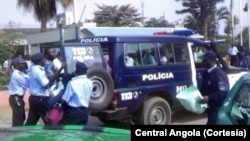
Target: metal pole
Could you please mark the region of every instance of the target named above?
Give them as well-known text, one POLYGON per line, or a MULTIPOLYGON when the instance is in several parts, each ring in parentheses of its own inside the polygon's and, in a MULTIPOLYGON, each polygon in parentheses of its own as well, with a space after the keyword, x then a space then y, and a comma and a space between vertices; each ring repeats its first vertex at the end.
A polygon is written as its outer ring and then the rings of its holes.
POLYGON ((231 22, 232 26, 231 24, 232 28, 232 42, 234 45, 234 14, 233 5, 231 11, 231 17, 232 15, 231 19, 232 17, 231 21, 232 19, 232 24, 231 22))
POLYGON ((60 41, 62 45, 64 42, 64 30, 62 26, 63 22, 62 24, 62 20, 60 20, 59 25, 59 29, 60 41))
POLYGON ((75 33, 76 37, 76 40, 79 41, 80 39, 80 35, 79 31, 80 33, 80 29, 79 25, 76 25, 75 27, 75 31, 76 35, 75 33))
POLYGON ((240 45, 243 46, 243 42, 242 31, 243 33, 242 28, 242 0, 240 0, 240 10, 239 8, 240 16, 240 45))
POLYGON ((74 16, 73 14, 74 18, 74 23, 77 24, 79 19, 78 18, 78 0, 73 0, 73 12, 74 16))

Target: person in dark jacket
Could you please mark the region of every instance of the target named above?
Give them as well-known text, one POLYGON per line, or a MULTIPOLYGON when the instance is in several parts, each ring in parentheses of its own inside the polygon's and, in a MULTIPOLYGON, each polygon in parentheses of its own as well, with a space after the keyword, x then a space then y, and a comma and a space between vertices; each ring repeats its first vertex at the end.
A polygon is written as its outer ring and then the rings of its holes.
POLYGON ((200 89, 202 96, 203 94, 203 99, 201 99, 200 103, 207 103, 208 105, 207 114, 208 118, 207 125, 215 125, 217 119, 218 113, 223 103, 230 88, 229 85, 229 81, 227 75, 223 69, 216 64, 216 54, 212 51, 207 51, 204 55, 200 57, 202 60, 202 62, 207 69, 203 74, 203 80, 201 90, 200 89))

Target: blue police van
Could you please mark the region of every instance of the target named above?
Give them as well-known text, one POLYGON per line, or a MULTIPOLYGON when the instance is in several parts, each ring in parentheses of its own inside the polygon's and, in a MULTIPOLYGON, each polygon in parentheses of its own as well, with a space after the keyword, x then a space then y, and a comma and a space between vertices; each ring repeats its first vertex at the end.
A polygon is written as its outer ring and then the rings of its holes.
POLYGON ((151 35, 127 35, 99 36, 89 37, 81 39, 80 43, 66 43, 61 46, 57 46, 63 53, 64 58, 68 65, 66 73, 73 73, 76 60, 85 62, 90 69, 88 71, 88 77, 93 81, 94 87, 90 102, 91 115, 97 117, 103 122, 111 122, 125 120, 133 124, 156 125, 162 125, 171 124, 172 116, 175 111, 185 109, 176 98, 176 94, 190 86, 201 87, 202 73, 205 69, 199 58, 206 50, 212 50, 216 52, 218 56, 218 65, 222 66, 228 74, 231 88, 238 78, 248 72, 240 68, 227 66, 227 65, 216 49, 216 42, 208 42, 198 39, 191 38, 187 36, 157 34, 151 35))

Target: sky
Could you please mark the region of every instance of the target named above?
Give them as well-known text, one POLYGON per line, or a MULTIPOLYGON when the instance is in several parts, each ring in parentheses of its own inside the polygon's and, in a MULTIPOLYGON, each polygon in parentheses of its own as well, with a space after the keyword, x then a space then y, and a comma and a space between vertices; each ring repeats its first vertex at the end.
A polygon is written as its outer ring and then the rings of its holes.
MULTIPOLYGON (((177 2, 174 0, 76 0, 78 5, 76 10, 79 18, 85 6, 85 9, 82 17, 82 21, 89 19, 93 19, 93 15, 94 11, 99 9, 94 5, 96 4, 103 5, 101 4, 108 5, 117 5, 119 6, 129 4, 137 9, 138 9, 138 13, 144 13, 144 17, 148 19, 152 17, 158 18, 165 15, 165 18, 168 22, 173 23, 179 22, 183 20, 186 15, 180 15, 175 13, 176 10, 180 10, 183 8, 181 2, 177 2), (144 5, 142 11, 142 4, 144 5)), ((17 0, 4 0, 3 4, 0 5, 0 27, 3 28, 14 27, 18 28, 35 27, 40 27, 40 23, 35 20, 32 13, 27 12, 21 8, 17 6, 17 0)), ((233 6, 233 10, 236 16, 240 17, 240 1, 241 1, 242 5, 242 9, 248 0, 232 0, 234 1, 233 6)), ((242 26, 248 26, 247 20, 248 18, 247 12, 244 12, 241 10, 242 14, 242 26)), ((225 0, 224 3, 218 5, 218 7, 225 6, 230 7, 230 0, 225 0)), ((58 13, 64 12, 62 8, 59 7, 58 13)), ((235 27, 237 31, 240 29, 240 25, 235 27)), ((72 8, 66 11, 73 11, 72 8)))

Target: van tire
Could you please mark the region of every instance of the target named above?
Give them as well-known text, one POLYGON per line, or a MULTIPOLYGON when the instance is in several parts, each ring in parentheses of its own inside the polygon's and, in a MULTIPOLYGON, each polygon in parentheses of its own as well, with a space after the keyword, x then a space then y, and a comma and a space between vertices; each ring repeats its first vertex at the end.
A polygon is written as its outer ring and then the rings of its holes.
POLYGON ((164 99, 160 97, 153 97, 148 99, 147 99, 140 114, 140 124, 147 125, 169 125, 171 122, 171 115, 172 117, 171 109, 168 102, 164 99))
POLYGON ((99 112, 107 108, 111 102, 113 93, 114 93, 114 84, 112 78, 107 72, 106 70, 99 68, 92 68, 87 71, 87 77, 92 80, 93 84, 93 92, 91 95, 90 101, 89 104, 89 109, 91 113, 98 112, 99 112))

